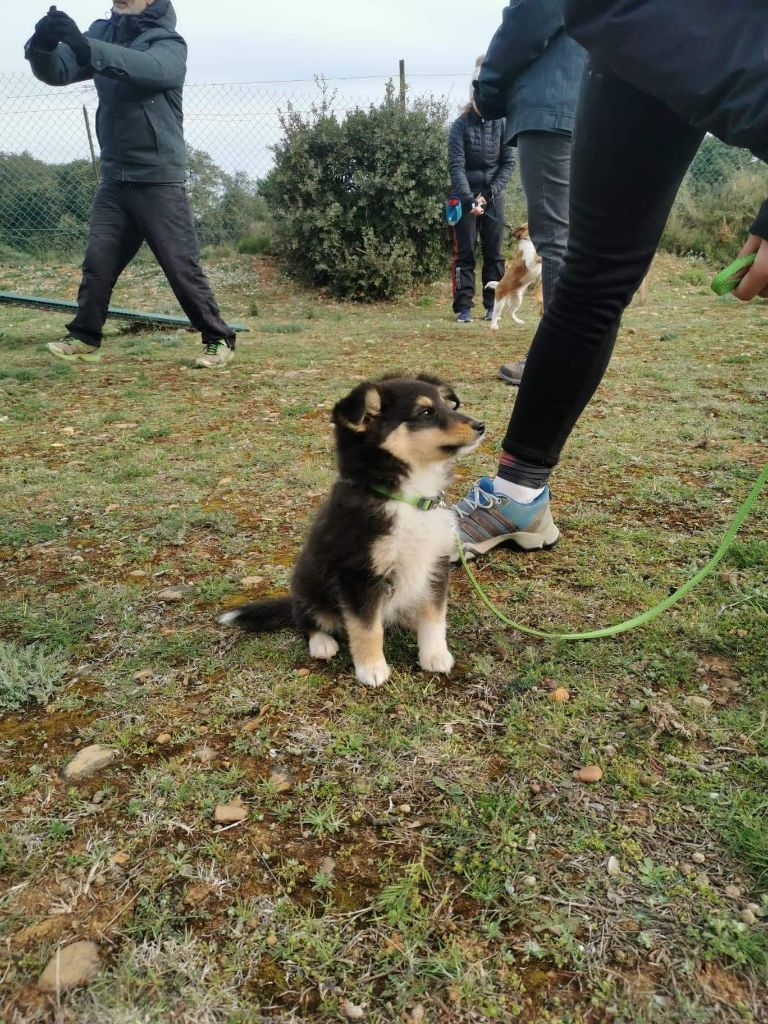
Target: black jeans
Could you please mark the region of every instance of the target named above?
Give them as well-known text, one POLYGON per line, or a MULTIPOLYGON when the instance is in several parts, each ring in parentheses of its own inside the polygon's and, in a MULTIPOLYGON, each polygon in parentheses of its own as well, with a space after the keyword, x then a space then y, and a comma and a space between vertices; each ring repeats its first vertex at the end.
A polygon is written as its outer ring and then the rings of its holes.
POLYGON ((483 288, 483 303, 486 309, 492 309, 494 304, 494 291, 485 287, 489 281, 500 281, 504 273, 504 260, 501 254, 504 228, 504 206, 503 197, 498 197, 486 207, 487 213, 476 217, 465 211, 460 221, 453 229, 453 242, 454 248, 452 265, 453 311, 457 313, 463 308, 472 308, 475 288, 475 249, 479 233, 483 260, 482 276, 483 288))
POLYGON ((649 267, 680 184, 704 134, 683 121, 665 105, 611 75, 598 72, 588 63, 582 83, 572 147, 568 245, 553 294, 534 337, 510 423, 501 447, 527 461, 554 467, 571 430, 601 381, 611 356, 622 315, 649 267))
POLYGON ((93 202, 76 318, 66 327, 71 335, 90 345, 99 346, 112 292, 119 276, 138 251, 144 239, 159 263, 180 304, 193 326, 202 333, 203 344, 224 340, 230 347, 235 348, 235 334, 222 319, 210 286, 199 262, 199 247, 184 186, 168 184, 132 184, 105 180, 99 185, 93 202))

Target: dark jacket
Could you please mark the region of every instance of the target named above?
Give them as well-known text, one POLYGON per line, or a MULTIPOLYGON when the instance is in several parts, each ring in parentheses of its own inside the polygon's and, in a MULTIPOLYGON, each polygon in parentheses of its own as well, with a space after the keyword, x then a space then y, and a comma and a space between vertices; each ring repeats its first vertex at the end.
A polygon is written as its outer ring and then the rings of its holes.
POLYGON ((116 15, 94 22, 85 33, 90 43, 91 62, 80 68, 70 47, 62 43, 51 53, 36 50, 27 42, 25 53, 37 78, 50 85, 63 86, 93 78, 99 98, 96 127, 101 153, 101 175, 103 179, 139 183, 179 183, 185 180, 185 147, 183 133, 182 89, 185 78, 187 47, 183 38, 175 31, 176 15, 170 0, 157 0, 140 15, 116 15))
POLYGON ((514 167, 514 150, 505 144, 505 119, 483 120, 472 109, 454 121, 449 132, 448 151, 448 163, 453 194, 465 201, 482 193, 489 201, 504 192, 514 167))
MULTIPOLYGON (((729 144, 749 149, 759 158, 768 163, 768 6, 765 0, 614 0, 563 0, 567 30, 587 48, 596 66, 612 73, 670 106, 684 121, 708 131, 729 144)), ((768 239, 768 200, 751 230, 768 239)))
POLYGON ((535 130, 568 134, 572 133, 578 92, 586 56, 582 47, 566 34, 559 0, 513 0, 503 12, 501 25, 491 40, 475 88, 475 101, 482 115, 492 118, 506 117, 507 137, 513 144, 519 132, 535 130))

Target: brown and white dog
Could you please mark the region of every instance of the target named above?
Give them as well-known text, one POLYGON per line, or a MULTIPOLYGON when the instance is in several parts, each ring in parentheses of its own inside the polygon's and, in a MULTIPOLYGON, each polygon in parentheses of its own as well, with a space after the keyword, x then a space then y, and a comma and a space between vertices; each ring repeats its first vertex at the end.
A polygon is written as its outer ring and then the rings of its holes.
POLYGON ((510 308, 513 321, 521 325, 525 322, 516 315, 521 305, 526 291, 530 286, 538 283, 541 278, 541 260, 529 238, 527 222, 512 232, 512 237, 518 241, 518 253, 511 259, 506 261, 506 269, 501 282, 493 281, 488 282, 487 287, 495 290, 495 299, 492 315, 491 329, 498 330, 501 316, 505 309, 510 308))

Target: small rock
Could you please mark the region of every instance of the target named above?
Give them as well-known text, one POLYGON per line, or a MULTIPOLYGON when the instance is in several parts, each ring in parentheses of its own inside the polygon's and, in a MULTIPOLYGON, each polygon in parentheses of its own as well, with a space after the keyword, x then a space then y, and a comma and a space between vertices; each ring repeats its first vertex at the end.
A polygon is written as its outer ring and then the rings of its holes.
POLYGON ((536 781, 532 781, 529 785, 530 791, 535 795, 540 793, 542 788, 540 783, 536 781))
POLYGON ((130 859, 130 857, 128 853, 124 851, 117 851, 110 859, 111 863, 118 866, 122 866, 128 863, 130 859))
POLYGON ((329 876, 333 874, 335 869, 336 863, 334 859, 326 855, 319 864, 319 872, 325 875, 329 876))
POLYGON ((160 745, 166 744, 170 742, 172 738, 171 734, 167 732, 163 732, 156 737, 155 742, 160 745))
POLYGON ((113 504, 108 505, 105 509, 105 513, 111 513, 118 510, 121 506, 118 504, 113 504))
POLYGON ((252 576, 246 576, 239 581, 240 585, 241 586, 246 588, 255 587, 264 582, 264 577, 256 575, 252 576))
POLYGON ((207 745, 202 745, 194 750, 192 754, 192 758, 203 763, 209 763, 217 757, 217 751, 213 748, 207 745))
POLYGON ((148 575, 146 571, 142 570, 133 570, 128 573, 129 576, 133 578, 142 578, 148 575))
POLYGON ((611 744, 607 744, 603 749, 606 756, 610 758, 613 758, 617 756, 618 751, 615 745, 611 744))
POLYGON ((547 699, 557 702, 566 702, 570 700, 570 693, 565 687, 558 687, 550 692, 547 699))
POLYGON ((409 1012, 409 1020, 415 1024, 420 1024, 425 1020, 426 1014, 425 1007, 421 1004, 417 1004, 411 1008, 409 1012))
POLYGON ((729 898, 736 899, 741 896, 741 890, 739 887, 732 885, 726 885, 724 891, 725 895, 729 898))
POLYGON ((407 814, 411 812, 411 805, 407 803, 398 806, 397 809, 398 813, 407 814))
POLYGON ((158 600, 168 603, 182 600, 184 596, 184 589, 179 587, 171 587, 160 591, 157 595, 158 600))
POLYGON ((248 817, 248 810, 240 805, 233 803, 221 805, 215 806, 215 821, 220 824, 231 824, 242 821, 248 817))
POLYGON ((341 1002, 340 1007, 341 1012, 350 1020, 362 1020, 365 1016, 365 1011, 363 1006, 357 1005, 346 999, 341 1002))
POLYGON ((621 870, 619 862, 615 855, 608 858, 607 867, 607 872, 609 876, 616 877, 621 874, 621 870))
POLYGON ((537 879, 532 875, 528 875, 523 878, 523 884, 527 886, 532 887, 537 884, 537 879))
POLYGON ((269 779, 270 785, 279 793, 287 792, 293 789, 295 782, 293 777, 289 771, 285 770, 273 771, 269 779))
POLYGON ((69 427, 64 427, 61 431, 62 434, 66 436, 73 436, 77 433, 74 427, 68 426, 69 427))
POLYGON ((757 915, 761 909, 759 904, 753 903, 749 903, 745 908, 751 911, 757 915))
POLYGON ((693 862, 697 864, 701 864, 705 863, 706 857, 701 851, 697 851, 693 853, 691 858, 693 862))
POLYGON ((151 669, 144 669, 135 673, 133 677, 135 681, 139 682, 153 678, 155 672, 151 669))
POLYGON ((93 744, 81 749, 62 771, 63 778, 68 781, 79 781, 91 776, 112 762, 117 755, 116 751, 97 744, 93 744))
POLYGON ((57 993, 84 985, 93 980, 98 973, 100 965, 100 956, 99 947, 91 941, 79 941, 59 949, 45 968, 37 983, 37 988, 44 992, 57 993))
POLYGON ((748 925, 755 925, 758 919, 753 911, 748 908, 744 908, 740 913, 740 917, 743 922, 748 925))
POLYGON ((454 734, 454 729, 452 724, 447 723, 442 726, 443 733, 450 736, 454 734))
POLYGON ((573 773, 574 777, 579 781, 585 783, 597 783, 603 776, 603 771, 598 765, 590 765, 581 768, 573 773))
POLYGON ((297 670, 296 675, 300 677, 306 677, 310 675, 310 669, 305 667, 297 670))

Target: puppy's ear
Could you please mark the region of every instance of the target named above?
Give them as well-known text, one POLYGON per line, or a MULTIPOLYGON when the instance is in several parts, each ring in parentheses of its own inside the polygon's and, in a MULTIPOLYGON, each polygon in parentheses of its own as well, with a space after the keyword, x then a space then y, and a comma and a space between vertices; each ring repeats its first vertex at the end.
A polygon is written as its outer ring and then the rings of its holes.
POLYGON ((460 401, 452 386, 444 382, 440 379, 432 375, 426 373, 418 374, 417 379, 426 383, 431 384, 436 387, 443 401, 450 405, 455 409, 459 409, 460 401))
POLYGON ((348 395, 337 403, 333 411, 333 421, 337 426, 359 433, 365 432, 371 422, 381 413, 381 396, 377 388, 367 381, 357 387, 348 395))

